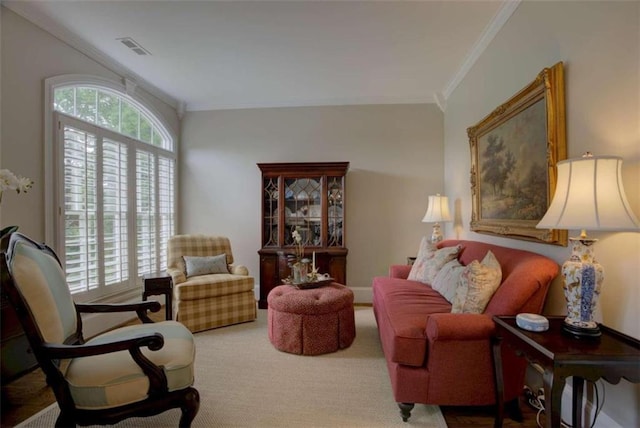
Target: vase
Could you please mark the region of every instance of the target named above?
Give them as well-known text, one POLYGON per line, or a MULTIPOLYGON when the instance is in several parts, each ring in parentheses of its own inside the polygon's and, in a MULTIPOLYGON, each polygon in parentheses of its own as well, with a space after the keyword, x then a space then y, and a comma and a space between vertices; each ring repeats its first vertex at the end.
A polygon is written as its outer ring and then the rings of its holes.
POLYGON ((293 282, 296 284, 304 283, 308 282, 309 278, 308 273, 309 275, 309 268, 310 260, 305 258, 295 262, 292 266, 293 278, 293 282))
POLYGON ((564 292, 567 305, 567 316, 565 320, 565 326, 572 334, 579 334, 582 329, 589 335, 599 335, 597 323, 593 320, 593 316, 601 289, 604 277, 604 269, 594 258, 594 243, 598 240, 590 239, 570 238, 572 249, 571 257, 562 265, 562 272, 564 279, 564 292))

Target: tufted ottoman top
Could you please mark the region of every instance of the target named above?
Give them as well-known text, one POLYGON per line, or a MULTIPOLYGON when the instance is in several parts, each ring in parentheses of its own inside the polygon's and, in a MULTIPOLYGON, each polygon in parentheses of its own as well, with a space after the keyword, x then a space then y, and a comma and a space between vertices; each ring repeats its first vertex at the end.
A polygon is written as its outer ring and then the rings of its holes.
POLYGON ((267 299, 269 308, 281 312, 303 314, 323 314, 335 312, 340 309, 353 304, 354 296, 352 291, 345 286, 337 283, 331 283, 329 285, 313 289, 301 290, 289 285, 282 285, 274 288, 269 294, 267 299))

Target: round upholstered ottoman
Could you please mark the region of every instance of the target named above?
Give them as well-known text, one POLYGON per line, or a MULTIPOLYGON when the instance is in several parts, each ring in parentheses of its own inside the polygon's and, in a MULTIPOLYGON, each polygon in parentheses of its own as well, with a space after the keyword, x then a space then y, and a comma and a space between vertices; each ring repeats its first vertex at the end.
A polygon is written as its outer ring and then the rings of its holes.
POLYGON ((268 295, 268 332, 271 343, 279 350, 290 353, 305 355, 316 355, 333 352, 350 346, 355 338, 355 324, 353 303, 354 297, 352 291, 343 285, 335 283, 331 283, 325 286, 313 289, 300 290, 290 285, 282 285, 274 288, 268 295))

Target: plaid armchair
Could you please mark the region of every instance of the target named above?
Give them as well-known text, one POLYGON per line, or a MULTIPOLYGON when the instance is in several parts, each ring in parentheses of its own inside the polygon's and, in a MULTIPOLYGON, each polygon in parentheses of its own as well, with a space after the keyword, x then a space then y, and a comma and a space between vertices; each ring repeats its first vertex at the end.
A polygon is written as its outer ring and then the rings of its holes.
POLYGON ((257 316, 254 288, 254 278, 250 276, 247 268, 241 265, 235 265, 229 239, 225 237, 198 235, 175 235, 168 240, 168 264, 167 273, 172 277, 174 289, 174 318, 193 332, 255 320, 257 316), (205 264, 222 254, 226 255, 226 267, 229 272, 213 273, 220 271, 214 268, 207 269, 205 264), (193 265, 186 262, 200 264, 200 269, 193 269, 193 265))

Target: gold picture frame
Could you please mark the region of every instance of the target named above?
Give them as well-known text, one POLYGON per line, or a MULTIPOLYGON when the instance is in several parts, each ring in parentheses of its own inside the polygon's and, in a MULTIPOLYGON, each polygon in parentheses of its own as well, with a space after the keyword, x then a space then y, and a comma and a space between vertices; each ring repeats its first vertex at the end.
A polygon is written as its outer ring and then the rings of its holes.
POLYGON ((566 159, 565 113, 563 63, 559 62, 551 67, 543 69, 531 83, 475 125, 467 129, 471 151, 471 179, 472 209, 471 230, 475 232, 556 245, 567 245, 568 230, 536 229, 538 223, 550 205, 556 186, 556 162, 566 159))

